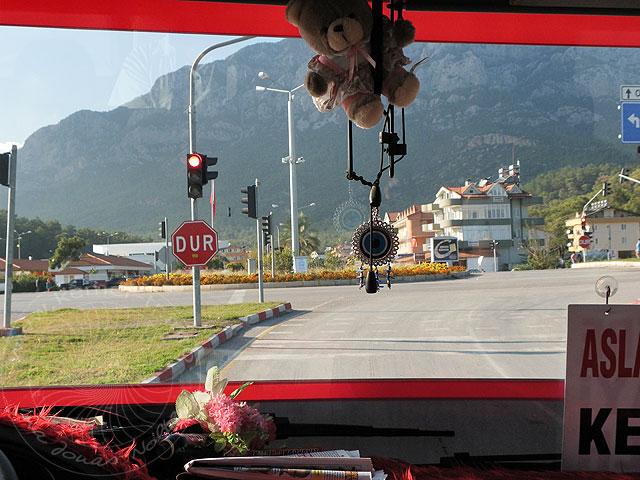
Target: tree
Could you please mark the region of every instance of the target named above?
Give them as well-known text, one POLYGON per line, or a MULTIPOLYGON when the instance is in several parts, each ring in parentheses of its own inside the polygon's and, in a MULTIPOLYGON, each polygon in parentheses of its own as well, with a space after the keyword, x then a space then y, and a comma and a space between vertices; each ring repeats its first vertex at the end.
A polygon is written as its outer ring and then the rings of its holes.
POLYGON ((60 238, 56 249, 53 255, 49 260, 49 265, 51 269, 58 269, 66 263, 70 261, 75 261, 79 260, 82 254, 82 250, 85 246, 85 242, 82 238, 75 236, 71 238, 65 237, 60 238))
POLYGON ((225 268, 225 264, 228 263, 228 259, 222 255, 218 255, 214 257, 213 258, 206 266, 207 269, 216 269, 220 270, 225 268))
MULTIPOLYGON (((303 212, 298 212, 298 238, 300 253, 302 255, 310 255, 313 251, 317 251, 320 247, 320 241, 315 231, 311 226, 310 220, 305 216, 303 212)), ((281 244, 291 244, 291 220, 289 217, 284 224, 281 234, 281 244)))

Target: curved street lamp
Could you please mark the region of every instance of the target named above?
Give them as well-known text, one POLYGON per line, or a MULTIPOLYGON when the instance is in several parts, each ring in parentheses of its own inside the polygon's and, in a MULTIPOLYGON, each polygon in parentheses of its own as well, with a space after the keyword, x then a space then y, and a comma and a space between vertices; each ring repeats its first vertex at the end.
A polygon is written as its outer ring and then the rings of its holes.
POLYGON ((255 86, 256 90, 261 92, 268 91, 282 93, 286 93, 288 98, 288 124, 289 156, 282 159, 283 163, 288 163, 289 165, 291 224, 292 226, 291 231, 292 253, 294 257, 294 273, 296 270, 295 257, 299 255, 298 223, 297 216, 298 209, 297 188, 297 182, 295 168, 295 164, 305 162, 302 157, 298 158, 296 155, 294 132, 294 121, 292 109, 292 102, 295 97, 292 93, 304 86, 303 84, 292 89, 288 89, 278 82, 275 81, 264 72, 259 72, 257 77, 268 81, 281 88, 275 88, 260 86, 255 86))
POLYGON ((33 232, 29 230, 30 231, 22 232, 20 233, 15 230, 14 231, 17 236, 18 257, 18 259, 21 259, 21 240, 24 235, 30 234, 33 232))

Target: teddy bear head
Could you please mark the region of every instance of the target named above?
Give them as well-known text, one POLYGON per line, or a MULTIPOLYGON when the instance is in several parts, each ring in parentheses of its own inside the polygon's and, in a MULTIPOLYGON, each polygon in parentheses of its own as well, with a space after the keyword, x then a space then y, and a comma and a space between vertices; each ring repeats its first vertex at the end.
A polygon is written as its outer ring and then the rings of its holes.
POLYGON ((337 55, 360 42, 369 40, 373 25, 373 17, 372 12, 366 0, 290 0, 286 8, 286 19, 298 28, 301 36, 310 47, 318 54, 331 55, 337 55))

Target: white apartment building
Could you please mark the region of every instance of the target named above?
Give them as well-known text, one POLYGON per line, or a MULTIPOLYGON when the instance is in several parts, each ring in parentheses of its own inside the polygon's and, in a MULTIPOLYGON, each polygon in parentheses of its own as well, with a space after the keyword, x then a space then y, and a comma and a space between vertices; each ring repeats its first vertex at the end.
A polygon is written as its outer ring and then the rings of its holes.
MULTIPOLYGON (((543 223, 543 219, 529 217, 528 206, 542 203, 541 197, 535 197, 521 189, 520 182, 519 165, 510 165, 509 169, 501 168, 497 180, 483 179, 475 183, 467 180, 464 186, 456 187, 441 187, 433 203, 422 206, 424 212, 433 212, 434 217, 433 224, 427 225, 427 230, 431 230, 438 236, 449 236, 458 238, 460 251, 483 256, 493 256, 492 242, 498 242, 497 251, 499 269, 509 269, 513 266, 523 262, 526 253, 522 246, 523 241, 529 240, 529 232, 543 223)), ((490 260, 484 268, 488 271, 493 269, 493 264, 490 260)))

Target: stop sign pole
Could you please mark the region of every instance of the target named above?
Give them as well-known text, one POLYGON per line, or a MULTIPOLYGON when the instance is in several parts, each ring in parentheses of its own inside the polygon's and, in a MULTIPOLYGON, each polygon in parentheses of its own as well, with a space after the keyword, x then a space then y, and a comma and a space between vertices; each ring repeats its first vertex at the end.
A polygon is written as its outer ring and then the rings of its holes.
POLYGON ((172 234, 172 251, 175 257, 187 266, 192 266, 194 313, 194 326, 198 327, 201 326, 200 270, 200 266, 206 265, 218 252, 218 246, 217 233, 203 220, 184 221, 172 234))

